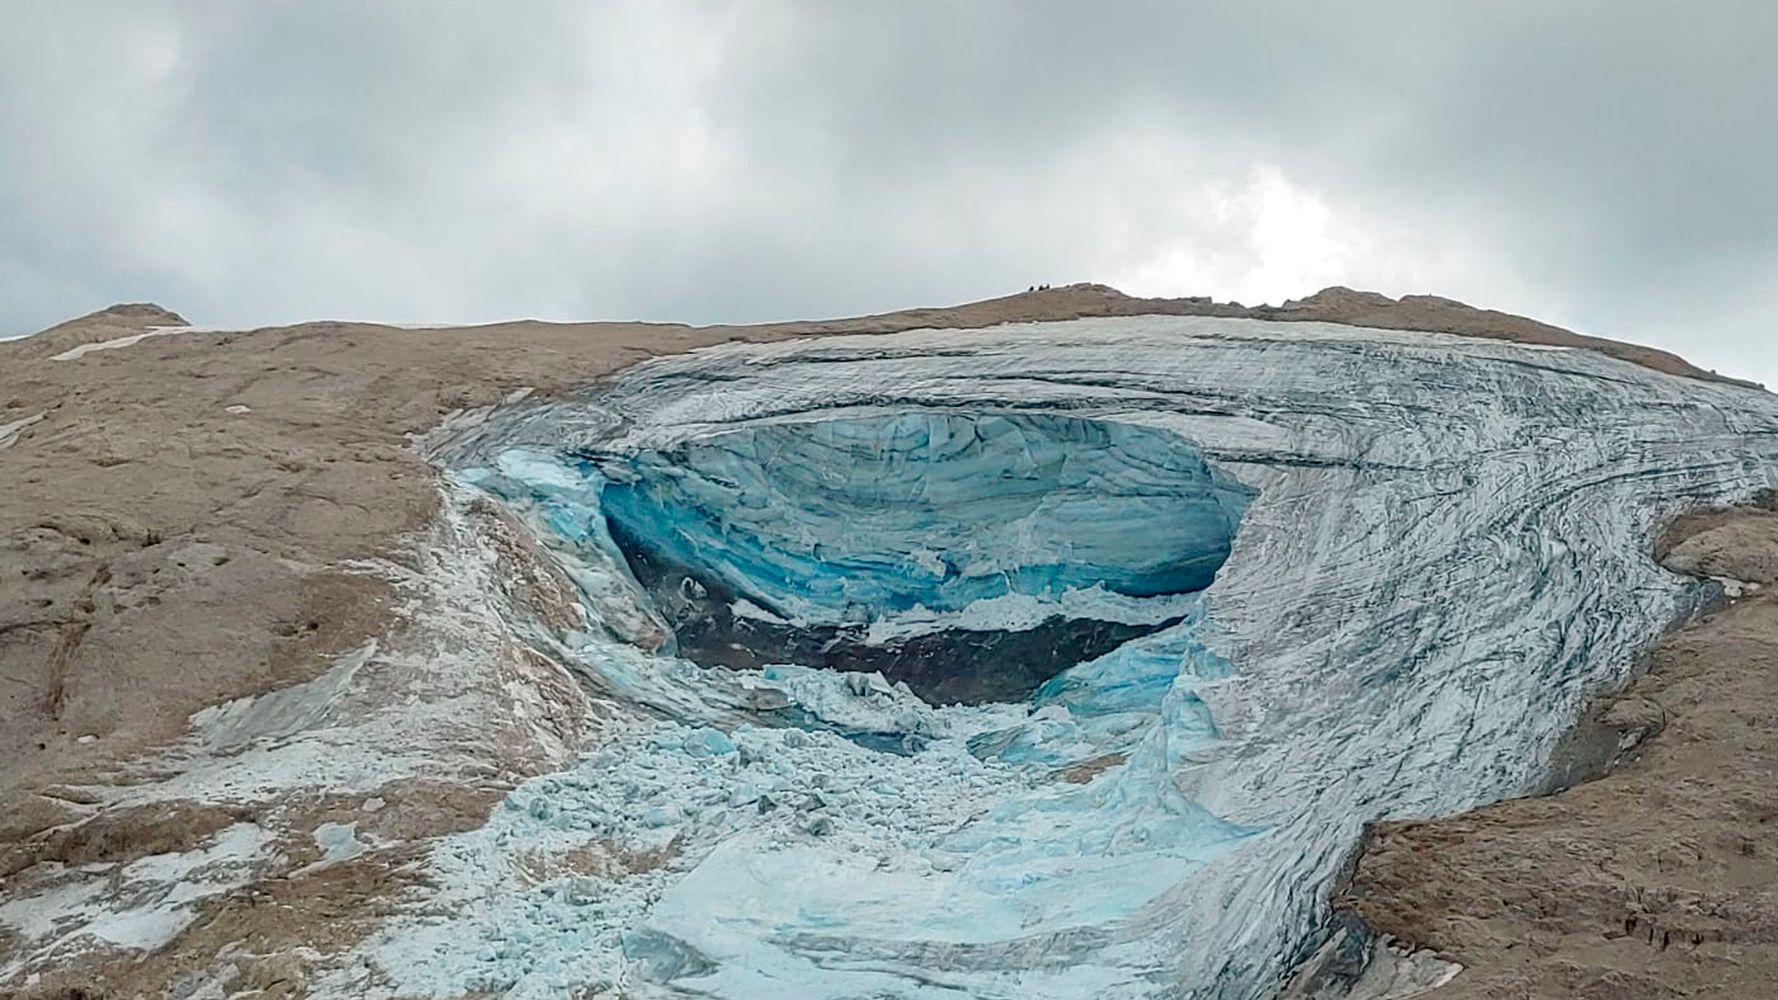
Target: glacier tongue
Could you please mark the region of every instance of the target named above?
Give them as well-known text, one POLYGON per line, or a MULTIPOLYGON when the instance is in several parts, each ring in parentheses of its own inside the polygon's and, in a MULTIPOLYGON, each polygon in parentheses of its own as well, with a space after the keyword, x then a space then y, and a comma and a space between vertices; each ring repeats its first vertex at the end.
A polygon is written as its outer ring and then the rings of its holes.
POLYGON ((612 713, 581 765, 522 785, 485 828, 448 839, 431 864, 450 918, 391 926, 365 949, 398 991, 444 995, 478 988, 549 997, 584 983, 644 995, 751 997, 1262 997, 1320 940, 1329 885, 1368 819, 1456 811, 1530 789, 1586 696, 1623 679, 1651 640, 1691 607, 1699 592, 1647 558, 1652 528, 1683 505, 1736 499, 1778 482, 1778 398, 1742 388, 1672 377, 1592 354, 1432 335, 1204 318, 1134 318, 723 347, 644 363, 582 399, 518 403, 435 444, 461 481, 501 495, 563 559, 600 627, 562 651, 612 713), (725 671, 637 641, 683 624, 611 530, 613 525, 692 569, 686 591, 727 589, 741 627, 863 629, 879 643, 1045 621, 1142 624, 1012 703, 934 707, 888 679, 784 664, 725 671), (605 860, 516 881, 515 863, 579 851, 605 860), (1002 499, 976 516, 938 500, 1002 499))

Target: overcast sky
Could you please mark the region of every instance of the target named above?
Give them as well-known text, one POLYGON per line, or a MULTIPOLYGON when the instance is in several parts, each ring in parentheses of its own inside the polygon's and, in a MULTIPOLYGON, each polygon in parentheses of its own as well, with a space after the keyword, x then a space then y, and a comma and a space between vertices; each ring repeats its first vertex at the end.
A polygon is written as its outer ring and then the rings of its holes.
POLYGON ((1778 5, 1764 0, 1328 4, 1314 0, 1214 4, 1033 2, 498 3, 0 2, 0 334, 21 333, 116 301, 153 300, 204 324, 260 324, 318 318, 467 322, 517 317, 746 321, 842 315, 995 296, 1038 282, 1105 281, 1132 293, 1276 302, 1330 284, 1445 295, 1680 352, 1703 366, 1778 383, 1778 5))

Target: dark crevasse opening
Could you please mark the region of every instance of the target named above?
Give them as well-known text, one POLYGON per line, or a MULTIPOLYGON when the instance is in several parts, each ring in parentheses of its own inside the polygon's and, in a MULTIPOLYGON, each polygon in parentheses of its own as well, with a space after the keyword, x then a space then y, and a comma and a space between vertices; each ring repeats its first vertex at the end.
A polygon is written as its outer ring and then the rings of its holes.
POLYGON ((1208 586, 1227 557, 1249 490, 1211 469, 1197 450, 1167 430, 1061 415, 919 410, 745 427, 641 453, 591 455, 607 480, 599 501, 611 537, 671 628, 682 656, 708 664, 743 668, 785 663, 882 674, 933 703, 1019 700, 1059 672, 1180 619, 1190 595, 1208 586))

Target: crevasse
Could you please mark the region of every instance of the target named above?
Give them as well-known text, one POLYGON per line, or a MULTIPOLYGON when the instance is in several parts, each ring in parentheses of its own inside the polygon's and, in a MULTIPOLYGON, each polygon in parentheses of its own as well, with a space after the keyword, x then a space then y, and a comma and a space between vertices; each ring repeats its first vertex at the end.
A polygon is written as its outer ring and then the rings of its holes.
POLYGON ((640 995, 750 997, 1266 997, 1325 931, 1327 887, 1368 819, 1456 811, 1529 789, 1585 696, 1624 677, 1643 648, 1699 596, 1646 558, 1652 526, 1684 504, 1735 499, 1778 481, 1778 403, 1755 391, 1671 377, 1584 352, 1306 324, 1142 317, 721 348, 646 363, 581 398, 507 406, 434 442, 463 489, 491 492, 523 516, 579 585, 592 624, 556 649, 612 713, 579 767, 520 786, 485 828, 449 839, 431 861, 445 918, 399 923, 364 946, 399 991, 443 995, 481 988, 545 997, 584 985, 640 995), (586 848, 669 860, 523 884, 511 879, 513 858, 586 848), (998 668, 1016 682, 951 704, 933 678, 998 668), (1034 672, 1020 636, 1062 654, 1034 672))

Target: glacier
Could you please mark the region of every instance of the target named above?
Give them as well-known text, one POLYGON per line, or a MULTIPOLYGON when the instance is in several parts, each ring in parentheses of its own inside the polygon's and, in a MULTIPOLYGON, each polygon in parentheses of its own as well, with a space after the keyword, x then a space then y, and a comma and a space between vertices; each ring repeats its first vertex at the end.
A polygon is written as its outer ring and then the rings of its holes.
POLYGON ((521 784, 483 828, 444 839, 429 863, 434 912, 391 924, 360 949, 395 993, 761 997, 1268 997, 1329 932, 1328 891, 1370 819, 1451 813, 1535 789, 1585 699, 1627 678, 1649 643, 1711 596, 1648 558, 1653 531, 1678 510, 1778 486, 1778 399, 1745 387, 1677 378, 1595 354, 1441 335, 1196 317, 1134 317, 723 346, 645 362, 571 397, 521 400, 454 420, 426 442, 456 498, 491 496, 519 516, 577 586, 588 623, 564 635, 522 620, 511 626, 574 672, 601 707, 597 732, 574 767, 521 784), (577 851, 600 863, 515 877, 522 861, 577 851))
POLYGON ((597 506, 606 528, 657 609, 670 617, 679 652, 702 663, 759 667, 787 661, 887 676, 933 701, 1015 700, 1049 677, 1181 615, 1180 597, 1205 589, 1226 557, 1247 491, 1214 472, 1188 443, 1157 429, 1057 415, 905 409, 894 413, 750 426, 678 443, 670 451, 578 456, 599 465, 597 506))

